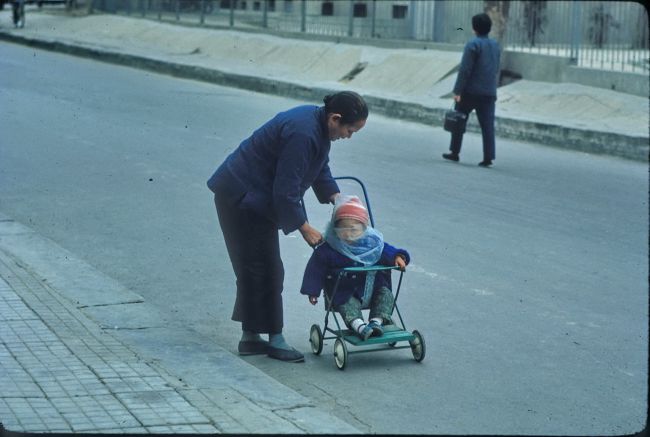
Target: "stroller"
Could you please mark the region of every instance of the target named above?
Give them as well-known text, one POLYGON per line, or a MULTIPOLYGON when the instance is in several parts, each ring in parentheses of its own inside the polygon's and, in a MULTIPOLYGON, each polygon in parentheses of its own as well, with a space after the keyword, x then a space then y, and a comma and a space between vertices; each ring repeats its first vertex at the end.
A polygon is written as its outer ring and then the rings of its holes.
MULTIPOLYGON (((324 340, 335 339, 334 346, 334 360, 338 369, 343 370, 346 366, 350 354, 356 353, 382 351, 410 348, 414 358, 417 362, 421 362, 425 356, 425 341, 421 334, 416 330, 408 332, 398 308, 397 303, 404 273, 400 270, 399 281, 395 294, 392 314, 396 312, 399 320, 399 324, 393 319, 392 324, 384 325, 384 334, 379 337, 371 337, 366 340, 360 338, 343 324, 342 328, 332 303, 336 294, 341 279, 348 275, 366 274, 366 281, 373 280, 375 275, 367 273, 373 272, 377 275, 384 274, 390 277, 393 269, 399 271, 399 267, 392 267, 375 265, 366 267, 349 267, 333 271, 334 284, 332 288, 327 287, 324 291, 326 312, 323 331, 317 323, 311 326, 309 339, 312 352, 316 355, 320 355, 322 351, 324 340), (336 329, 331 328, 329 320, 330 313, 335 321, 336 329), (361 349, 348 351, 347 343, 361 349), (408 342, 408 345, 397 346, 401 342, 408 342), (324 336, 329 333, 333 335, 324 336)), ((366 190, 362 182, 357 178, 345 176, 333 178, 337 180, 352 180, 360 185, 365 199, 371 225, 375 227, 366 190)), ((362 310, 368 310, 370 305, 363 305, 362 310)))

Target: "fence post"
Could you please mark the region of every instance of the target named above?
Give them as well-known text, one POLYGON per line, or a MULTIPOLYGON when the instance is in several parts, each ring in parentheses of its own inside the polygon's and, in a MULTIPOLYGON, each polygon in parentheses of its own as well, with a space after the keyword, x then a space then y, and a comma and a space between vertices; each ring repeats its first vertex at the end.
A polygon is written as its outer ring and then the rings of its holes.
POLYGON ((230 27, 233 27, 234 25, 234 8, 236 1, 237 0, 230 0, 229 2, 230 10, 229 23, 230 27))
POLYGON ((263 0, 263 22, 262 24, 264 28, 267 28, 268 26, 268 0, 263 0))
POLYGON ((415 12, 414 14, 415 6, 415 2, 414 0, 410 0, 409 4, 407 7, 407 14, 408 14, 407 18, 409 23, 410 31, 410 39, 415 40, 416 38, 417 33, 416 29, 415 12))
POLYGON ((371 31, 371 38, 375 38, 376 34, 376 0, 372 0, 372 7, 371 5, 372 11, 371 31))
POLYGON ((445 1, 437 1, 434 3, 433 38, 433 42, 444 42, 445 34, 444 30, 445 16, 445 1))
POLYGON ((301 0, 301 32, 306 32, 306 0, 301 0))
POLYGON ((204 25, 205 17, 204 18, 205 12, 205 0, 200 0, 200 25, 204 25))
POLYGON ((180 0, 175 0, 175 9, 176 21, 179 21, 180 19, 180 0))
POLYGON ((353 1, 355 0, 348 0, 349 6, 349 15, 348 32, 348 36, 353 36, 353 30, 354 8, 353 1))
POLYGON ((576 1, 572 2, 571 19, 571 32, 570 55, 570 62, 573 64, 577 64, 580 50, 582 29, 581 22, 581 1, 576 1))

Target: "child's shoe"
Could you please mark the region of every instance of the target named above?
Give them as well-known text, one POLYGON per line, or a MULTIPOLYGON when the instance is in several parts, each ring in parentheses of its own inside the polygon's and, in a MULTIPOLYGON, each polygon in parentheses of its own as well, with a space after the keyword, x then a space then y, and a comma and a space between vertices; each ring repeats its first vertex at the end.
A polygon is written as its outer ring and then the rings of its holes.
POLYGON ((369 325, 365 324, 360 326, 357 330, 357 334, 360 338, 364 340, 364 341, 371 337, 373 333, 373 329, 369 325))
POLYGON ((383 335, 383 329, 381 325, 375 321, 373 319, 368 325, 369 329, 370 327, 372 331, 372 336, 374 336, 378 337, 383 335))

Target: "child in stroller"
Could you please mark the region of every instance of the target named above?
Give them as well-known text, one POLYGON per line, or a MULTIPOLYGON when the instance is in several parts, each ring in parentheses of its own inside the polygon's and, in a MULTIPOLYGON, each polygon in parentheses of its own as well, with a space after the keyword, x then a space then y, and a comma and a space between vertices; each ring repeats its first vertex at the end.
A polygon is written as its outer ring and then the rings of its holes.
MULTIPOLYGON (((334 270, 349 267, 381 265, 386 266, 397 266, 403 271, 410 260, 409 252, 384 242, 382 234, 371 226, 368 212, 357 196, 337 196, 332 218, 324 235, 325 242, 315 249, 307 264, 300 292, 307 295, 311 304, 315 306, 322 290, 331 290, 335 277, 334 270)), ((346 325, 365 341, 372 336, 383 336, 382 324, 392 324, 391 317, 394 304, 389 271, 373 271, 347 276, 339 281, 337 293, 333 296, 332 306, 342 317, 346 325), (362 309, 370 308, 369 319, 367 323, 363 320, 362 309)))

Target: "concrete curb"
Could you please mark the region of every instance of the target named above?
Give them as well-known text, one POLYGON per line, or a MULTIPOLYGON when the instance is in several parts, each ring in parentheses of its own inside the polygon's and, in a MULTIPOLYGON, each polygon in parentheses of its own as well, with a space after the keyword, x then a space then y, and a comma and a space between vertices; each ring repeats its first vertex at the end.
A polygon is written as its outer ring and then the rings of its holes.
MULTIPOLYGON (((42 39, 26 37, 0 31, 0 39, 29 46, 93 59, 105 62, 148 70, 183 78, 203 81, 220 85, 269 94, 300 99, 320 101, 324 95, 338 90, 307 86, 300 84, 255 76, 226 72, 214 69, 174 62, 92 47, 42 39)), ((551 124, 497 116, 495 126, 497 135, 504 138, 537 143, 558 148, 575 150, 589 153, 604 154, 639 161, 648 161, 648 138, 614 133, 575 128, 551 124)), ((442 121, 447 108, 432 107, 410 102, 364 94, 365 98, 374 111, 383 115, 435 126, 442 126, 442 121)), ((466 128, 470 132, 480 133, 480 129, 473 113, 466 128)))

